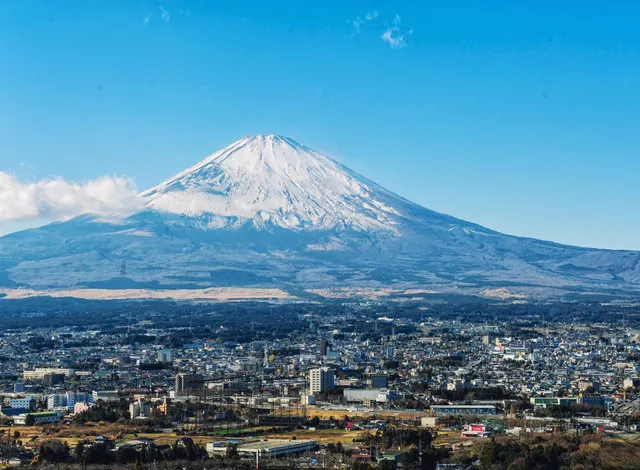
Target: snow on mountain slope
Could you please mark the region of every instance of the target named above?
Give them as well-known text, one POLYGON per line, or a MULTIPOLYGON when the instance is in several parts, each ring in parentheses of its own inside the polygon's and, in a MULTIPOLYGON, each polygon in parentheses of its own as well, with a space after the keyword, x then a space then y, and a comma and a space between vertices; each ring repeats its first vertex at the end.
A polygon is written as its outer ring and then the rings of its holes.
POLYGON ((85 287, 103 289, 202 289, 221 286, 253 286, 292 289, 369 289, 390 288, 478 294, 508 288, 531 296, 578 295, 589 292, 634 296, 640 288, 640 252, 589 249, 506 235, 411 203, 338 163, 286 137, 263 135, 242 139, 144 193, 146 209, 122 220, 108 220, 89 215, 0 238, 0 286, 44 289, 85 287))
POLYGON ((294 230, 323 230, 344 227, 360 230, 393 230, 400 213, 385 201, 392 195, 378 186, 351 172, 336 162, 288 138, 272 135, 261 135, 242 139, 144 193, 148 209, 193 217, 208 215, 207 228, 237 227, 249 222, 256 228, 279 227, 294 230))

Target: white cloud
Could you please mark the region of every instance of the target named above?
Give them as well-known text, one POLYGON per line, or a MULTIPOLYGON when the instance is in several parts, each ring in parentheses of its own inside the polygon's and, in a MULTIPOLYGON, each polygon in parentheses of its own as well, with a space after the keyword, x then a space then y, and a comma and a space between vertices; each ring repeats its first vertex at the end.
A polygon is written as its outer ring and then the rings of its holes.
POLYGON ((392 49, 398 49, 406 46, 406 40, 407 36, 411 35, 413 31, 412 29, 402 32, 400 27, 401 21, 401 17, 396 14, 393 20, 392 25, 385 30, 381 36, 381 39, 389 44, 392 49))
MULTIPOLYGON (((171 19, 171 16, 168 10, 161 5, 157 10, 145 13, 143 20, 144 25, 147 26, 151 21, 156 19, 159 15, 160 19, 166 23, 169 23, 171 19)), ((189 15, 190 11, 177 10, 179 14, 183 14, 189 15)))
POLYGON ((13 175, 0 171, 0 221, 39 219, 65 220, 85 213, 108 216, 125 216, 143 208, 143 200, 139 195, 135 185, 131 179, 115 176, 107 176, 81 183, 69 182, 59 178, 47 179, 32 183, 24 183, 13 175))
POLYGON ((161 15, 162 20, 168 23, 170 20, 170 15, 168 11, 163 7, 161 5, 160 9, 161 15))
POLYGON ((354 34, 358 34, 360 32, 362 25, 366 23, 367 21, 371 21, 379 17, 379 13, 376 9, 365 14, 363 18, 359 16, 355 18, 350 20, 351 23, 354 29, 354 34))
POLYGON ((365 19, 368 21, 370 21, 378 17, 379 16, 379 12, 376 10, 372 10, 374 11, 369 12, 365 15, 365 19))
POLYGON ((354 33, 357 34, 360 32, 361 28, 361 27, 364 22, 360 17, 356 17, 356 18, 351 20, 351 23, 354 29, 354 33))

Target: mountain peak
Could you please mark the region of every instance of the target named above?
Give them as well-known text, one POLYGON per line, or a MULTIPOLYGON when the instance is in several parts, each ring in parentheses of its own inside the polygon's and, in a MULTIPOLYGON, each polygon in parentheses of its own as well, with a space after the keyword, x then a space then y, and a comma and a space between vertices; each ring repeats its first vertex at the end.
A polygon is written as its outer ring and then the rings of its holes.
POLYGON ((234 154, 236 156, 240 154, 237 151, 244 147, 248 147, 249 155, 257 158, 266 153, 273 152, 275 157, 286 155, 288 149, 299 150, 310 150, 293 139, 285 136, 274 134, 260 134, 252 136, 246 136, 231 144, 225 148, 213 154, 200 163, 214 160, 222 155, 234 154))
POLYGON ((387 201, 391 194, 339 164, 290 138, 272 134, 245 137, 142 194, 149 209, 201 219, 198 224, 206 228, 236 227, 250 223, 257 228, 273 226, 295 230, 323 230, 348 227, 360 230, 378 229, 392 231, 393 220, 398 214, 387 201))
POLYGON ((262 148, 269 148, 288 147, 296 149, 307 148, 290 137, 276 134, 256 134, 258 135, 246 136, 229 145, 229 146, 214 154, 209 157, 210 158, 219 153, 221 153, 228 149, 231 150, 239 148, 243 146, 249 146, 254 150, 258 150, 262 148))
POLYGON ((301 146, 296 141, 288 137, 276 134, 259 134, 251 136, 246 136, 239 140, 245 140, 252 142, 267 144, 268 143, 285 143, 294 146, 301 146))

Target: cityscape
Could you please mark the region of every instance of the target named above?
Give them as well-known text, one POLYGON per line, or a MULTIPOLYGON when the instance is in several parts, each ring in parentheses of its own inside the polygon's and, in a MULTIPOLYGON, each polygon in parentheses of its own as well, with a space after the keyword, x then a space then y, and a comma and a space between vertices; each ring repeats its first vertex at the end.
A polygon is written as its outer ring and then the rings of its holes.
MULTIPOLYGON (((63 318, 91 306, 63 303, 69 311, 28 316, 19 302, 0 333, 3 450, 7 466, 53 463, 92 465, 179 464, 191 468, 362 468, 375 465, 382 468, 484 468, 487 448, 534 441, 541 449, 535 457, 547 469, 560 462, 600 468, 602 454, 583 450, 596 445, 620 466, 635 466, 639 459, 632 444, 640 428, 640 309, 621 304, 610 318, 602 317, 599 304, 514 305, 509 303, 470 304, 453 299, 455 306, 427 298, 390 305, 369 302, 215 305, 188 305, 158 302, 141 305, 127 303, 96 307, 99 314, 80 325, 63 318), (242 312, 249 322, 226 321, 230 309, 242 312), (274 333, 268 325, 277 321, 287 333, 274 333), (514 315, 505 321, 503 309, 513 309, 514 315), (575 321, 574 314, 592 319, 587 322, 575 321)), ((518 452, 506 450, 504 465, 517 464, 518 452)))

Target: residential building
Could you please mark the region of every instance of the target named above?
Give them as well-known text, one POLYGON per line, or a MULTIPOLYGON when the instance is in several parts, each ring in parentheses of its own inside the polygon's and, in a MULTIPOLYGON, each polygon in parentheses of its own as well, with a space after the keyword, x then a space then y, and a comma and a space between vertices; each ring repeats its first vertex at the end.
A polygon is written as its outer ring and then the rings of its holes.
POLYGON ((384 389, 388 388, 388 377, 383 374, 372 374, 369 379, 369 384, 370 388, 375 389, 384 389))
POLYGON ((590 391, 595 393, 599 393, 600 391, 600 383, 599 381, 589 380, 583 380, 585 381, 580 381, 578 384, 578 388, 580 392, 588 392, 590 391))
POLYGON ((180 394, 188 391, 195 390, 203 389, 204 385, 204 377, 200 374, 195 374, 181 373, 176 375, 175 380, 175 390, 176 394, 180 394))
POLYGON ((47 386, 51 386, 64 383, 65 378, 64 374, 55 373, 53 374, 45 374, 42 379, 43 383, 47 386))
POLYGON ((105 402, 118 401, 120 397, 117 391, 92 391, 93 402, 95 403, 100 400, 105 402))
POLYGON ((157 361, 161 363, 171 363, 173 360, 173 351, 169 349, 164 349, 157 352, 157 361))
POLYGON ((146 404, 141 401, 139 401, 130 404, 129 407, 130 418, 133 419, 148 418, 150 415, 150 405, 146 404))
POLYGON ((392 345, 388 345, 386 348, 386 357, 389 359, 393 359, 394 355, 394 348, 392 345))
POLYGON ((55 423, 59 421, 60 417, 57 413, 51 412, 41 412, 37 413, 28 413, 19 415, 14 417, 14 424, 19 425, 27 425, 28 416, 32 416, 34 420, 32 424, 37 425, 51 423, 55 423))
POLYGON ((323 368, 311 369, 309 372, 309 381, 310 391, 312 394, 319 393, 323 393, 333 389, 334 387, 334 371, 327 367, 321 367, 323 368))
POLYGON ((36 405, 36 401, 35 397, 30 396, 23 398, 16 398, 9 400, 9 405, 13 408, 25 408, 29 410, 35 409, 36 405))
POLYGON ((324 339, 320 341, 320 355, 324 357, 325 356, 327 355, 328 347, 329 349, 329 344, 328 340, 324 339))
POLYGON ((623 389, 627 390, 628 389, 636 389, 640 388, 640 377, 634 377, 632 378, 625 378, 623 382, 623 389))
POLYGON ((69 391, 65 393, 48 395, 47 400, 47 410, 75 410, 76 403, 83 403, 90 404, 94 402, 93 394, 69 391))
POLYGON ((74 408, 73 410, 74 414, 78 414, 88 410, 91 406, 89 403, 75 403, 74 408))
POLYGON ((73 376, 75 372, 74 369, 68 368, 36 368, 33 370, 24 370, 23 375, 24 380, 34 380, 38 381, 43 380, 45 375, 56 374, 61 374, 67 377, 73 376))

